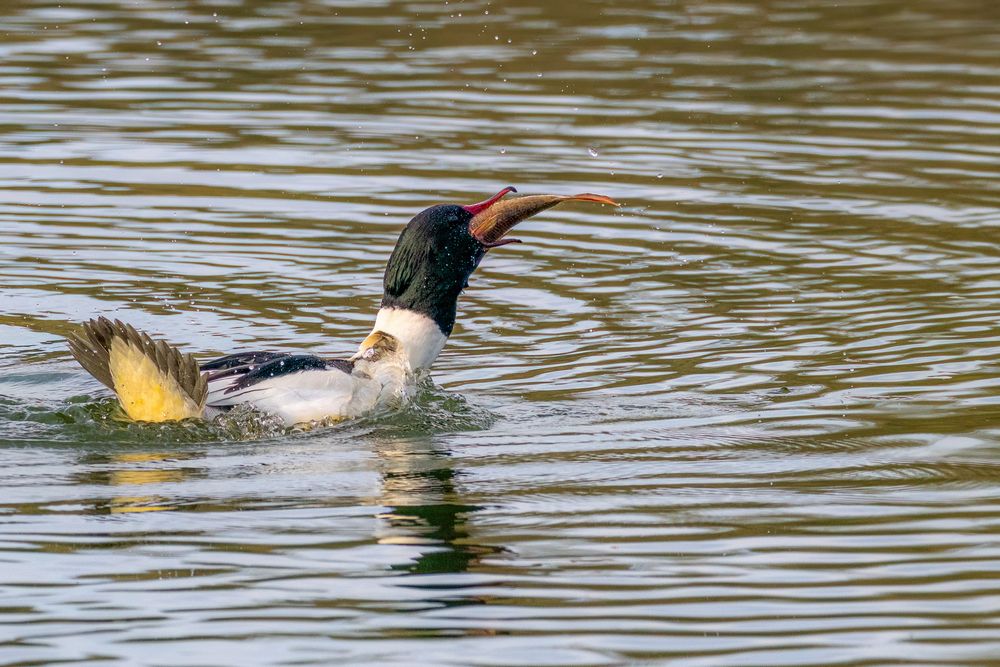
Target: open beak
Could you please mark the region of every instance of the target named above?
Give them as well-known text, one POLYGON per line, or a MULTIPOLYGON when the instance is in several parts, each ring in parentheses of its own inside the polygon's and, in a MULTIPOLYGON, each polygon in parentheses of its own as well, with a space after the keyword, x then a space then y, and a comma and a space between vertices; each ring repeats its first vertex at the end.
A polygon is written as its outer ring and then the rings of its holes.
POLYGON ((487 248, 491 248, 512 243, 521 243, 519 239, 503 237, 518 223, 547 209, 568 201, 585 201, 618 206, 617 202, 603 195, 585 193, 574 195, 532 195, 503 200, 504 196, 510 192, 517 192, 513 187, 507 187, 492 197, 480 203, 462 207, 474 215, 469 224, 469 232, 487 248))

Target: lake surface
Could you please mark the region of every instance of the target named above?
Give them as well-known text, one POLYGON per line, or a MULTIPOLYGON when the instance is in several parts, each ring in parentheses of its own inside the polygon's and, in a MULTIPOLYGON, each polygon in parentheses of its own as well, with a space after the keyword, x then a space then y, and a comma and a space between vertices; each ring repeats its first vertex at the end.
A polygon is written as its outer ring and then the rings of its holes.
POLYGON ((0 660, 7 664, 515 664, 994 664, 1000 650, 1000 12, 989 0, 722 1, 713 3, 558 1, 469 2, 5 0, 0 11, 0 660), (92 315, 116 316, 205 357, 254 347, 349 355, 374 321, 384 263, 402 224, 430 203, 477 201, 511 183, 523 193, 599 192, 624 202, 622 209, 569 204, 520 226, 525 244, 491 251, 463 299, 456 332, 415 403, 400 411, 320 430, 286 432, 249 413, 216 424, 142 425, 122 422, 108 393, 70 359, 62 336, 92 315))

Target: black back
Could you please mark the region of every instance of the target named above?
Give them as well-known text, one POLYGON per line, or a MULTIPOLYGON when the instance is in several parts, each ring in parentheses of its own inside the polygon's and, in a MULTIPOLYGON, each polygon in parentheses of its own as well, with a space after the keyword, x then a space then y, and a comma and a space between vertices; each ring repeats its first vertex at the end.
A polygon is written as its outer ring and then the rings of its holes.
POLYGON ((269 352, 245 352, 226 356, 203 363, 200 367, 201 372, 206 373, 206 381, 211 382, 224 378, 232 378, 224 393, 228 394, 251 386, 268 379, 310 370, 339 370, 350 375, 353 369, 353 363, 347 360, 325 359, 313 355, 269 352))

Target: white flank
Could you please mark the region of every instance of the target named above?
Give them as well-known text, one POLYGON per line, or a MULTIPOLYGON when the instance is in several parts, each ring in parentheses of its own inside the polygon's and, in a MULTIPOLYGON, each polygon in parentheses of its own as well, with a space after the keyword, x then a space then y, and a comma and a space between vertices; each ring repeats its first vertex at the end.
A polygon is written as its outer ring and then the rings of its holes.
POLYGON ((448 340, 435 322, 427 316, 408 309, 382 308, 378 312, 373 332, 382 332, 395 338, 402 346, 402 350, 413 372, 429 368, 434 362, 448 340))
POLYGON ((225 392, 238 378, 223 378, 215 382, 210 382, 208 401, 211 407, 222 407, 248 403, 265 412, 279 416, 289 425, 313 421, 354 417, 375 407, 380 387, 370 380, 361 381, 338 369, 324 370, 307 370, 262 380, 246 388, 230 393, 225 392))
POLYGON ((403 309, 380 309, 373 330, 391 336, 400 344, 397 350, 367 357, 359 350, 352 373, 346 373, 338 368, 302 370, 259 380, 234 391, 229 390, 242 381, 240 375, 222 377, 208 383, 207 416, 214 415, 218 410, 245 403, 265 412, 276 415, 290 425, 315 421, 356 417, 390 401, 406 398, 415 373, 430 367, 445 345, 447 338, 432 319, 416 312, 403 309))

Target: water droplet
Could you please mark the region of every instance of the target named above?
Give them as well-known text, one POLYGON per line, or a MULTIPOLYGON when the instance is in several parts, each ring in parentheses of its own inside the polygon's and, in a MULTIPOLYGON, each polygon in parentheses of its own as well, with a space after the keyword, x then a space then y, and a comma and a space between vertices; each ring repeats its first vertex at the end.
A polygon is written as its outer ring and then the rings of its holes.
POLYGON ((663 178, 663 174, 661 173, 657 173, 656 176, 657 179, 661 179, 663 178))
POLYGON ((533 56, 538 54, 537 50, 532 50, 531 55, 533 56))
POLYGON ((596 148, 592 147, 588 147, 588 152, 591 157, 598 157, 599 153, 596 148))
POLYGON ((501 155, 506 154, 506 148, 501 148, 499 152, 501 155))

